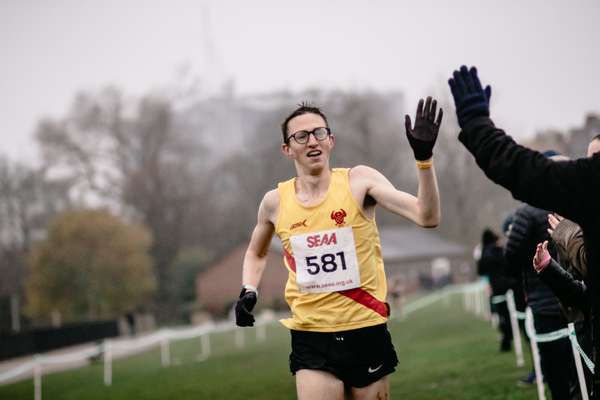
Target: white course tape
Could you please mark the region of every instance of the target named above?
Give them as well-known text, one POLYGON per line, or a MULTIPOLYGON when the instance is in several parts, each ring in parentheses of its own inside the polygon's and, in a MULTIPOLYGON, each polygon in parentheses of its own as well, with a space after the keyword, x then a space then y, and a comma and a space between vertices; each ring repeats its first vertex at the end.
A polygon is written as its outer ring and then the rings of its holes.
POLYGON ((92 357, 96 357, 102 353, 100 346, 95 346, 95 347, 75 352, 62 355, 50 356, 41 356, 38 358, 38 362, 43 365, 51 365, 66 364, 75 362, 80 361, 87 360, 92 357))
POLYGON ((577 340, 577 339, 576 335, 574 330, 569 336, 569 338, 581 356, 589 370, 590 370, 593 374, 595 370, 595 366, 593 362, 587 355, 583 350, 577 340))
POLYGON ((0 384, 5 383, 23 374, 32 370, 36 363, 32 361, 28 361, 12 369, 0 374, 0 384))

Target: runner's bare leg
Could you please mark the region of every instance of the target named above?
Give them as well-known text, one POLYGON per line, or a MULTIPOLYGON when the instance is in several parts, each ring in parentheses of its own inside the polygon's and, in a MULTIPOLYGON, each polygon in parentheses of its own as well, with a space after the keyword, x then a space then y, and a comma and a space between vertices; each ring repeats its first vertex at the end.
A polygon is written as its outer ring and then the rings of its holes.
POLYGON ((342 381, 330 373, 318 370, 302 369, 296 372, 296 383, 298 398, 300 400, 344 400, 344 385, 342 381))
POLYGON ((379 380, 365 387, 361 388, 352 388, 352 400, 388 400, 390 391, 389 386, 389 381, 387 375, 379 380))

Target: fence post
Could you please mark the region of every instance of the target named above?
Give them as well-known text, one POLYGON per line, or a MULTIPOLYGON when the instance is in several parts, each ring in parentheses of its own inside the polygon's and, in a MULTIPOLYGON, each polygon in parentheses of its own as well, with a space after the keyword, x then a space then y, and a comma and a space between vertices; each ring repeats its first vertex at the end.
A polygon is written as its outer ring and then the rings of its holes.
POLYGON ((210 332, 206 332, 200 336, 201 345, 202 351, 197 357, 197 361, 203 361, 209 358, 211 351, 210 332))
POLYGON ((450 305, 450 298, 451 294, 448 290, 444 289, 443 302, 443 304, 444 308, 448 308, 450 305))
POLYGON ((236 329, 235 330, 235 343, 237 348, 243 348, 245 344, 245 340, 244 329, 242 328, 238 328, 236 329))
POLYGON ((35 362, 33 371, 34 373, 34 400, 42 400, 42 367, 41 360, 40 356, 36 355, 34 357, 34 362, 35 362))
POLYGON ((266 341, 266 323, 260 323, 256 328, 256 336, 258 341, 262 342, 266 341))
POLYGON ((480 290, 479 291, 479 298, 480 302, 481 314, 484 320, 489 320, 490 316, 489 305, 489 297, 487 294, 487 286, 482 286, 480 290))
POLYGON ((536 375, 536 379, 538 395, 538 400, 546 400, 543 379, 543 375, 541 369, 540 357, 536 337, 536 333, 534 325, 533 315, 530 307, 526 307, 526 330, 530 339, 531 347, 534 363, 534 367, 536 375))
POLYGON ((103 344, 104 352, 104 382, 105 386, 112 386, 112 348, 110 339, 105 339, 103 344))
POLYGON ((161 364, 164 368, 165 367, 170 365, 170 346, 169 339, 165 333, 161 339, 161 364))
MULTIPOLYGON (((577 349, 573 340, 570 340, 577 372, 579 384, 582 396, 582 400, 588 400, 588 395, 586 382, 580 355, 577 349)), ((568 324, 568 329, 570 337, 575 335, 575 331, 573 322, 568 324)))
POLYGON ((524 366, 524 362, 522 346, 521 336, 516 313, 516 307, 514 297, 514 293, 511 288, 506 292, 505 296, 509 313, 510 320, 516 359, 517 368, 524 366))
POLYGON ((474 297, 473 302, 474 300, 474 304, 475 314, 478 316, 482 315, 483 311, 481 305, 480 294, 480 290, 477 288, 476 287, 473 293, 474 297))

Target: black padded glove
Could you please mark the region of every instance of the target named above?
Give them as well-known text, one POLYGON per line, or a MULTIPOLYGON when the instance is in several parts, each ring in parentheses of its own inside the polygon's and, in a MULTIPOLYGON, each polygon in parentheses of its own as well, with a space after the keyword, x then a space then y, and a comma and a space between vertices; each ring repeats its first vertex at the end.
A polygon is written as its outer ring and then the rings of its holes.
POLYGON ((459 126, 463 128, 469 120, 476 117, 483 116, 489 116, 489 103, 491 95, 491 87, 488 85, 483 89, 477 74, 477 70, 474 66, 469 69, 463 65, 459 71, 454 71, 453 76, 448 82, 455 102, 457 117, 459 126))
POLYGON ((255 321, 254 317, 251 313, 257 301, 257 296, 256 292, 252 291, 248 291, 244 287, 241 292, 238 300, 235 307, 236 325, 242 327, 253 326, 255 321))
POLYGON ((437 101, 432 99, 431 97, 427 97, 424 108, 423 106, 424 100, 420 99, 417 109, 414 129, 413 130, 410 116, 406 114, 405 123, 406 134, 410 145, 414 153, 415 159, 419 161, 426 161, 432 157, 432 150, 436 141, 443 116, 443 110, 440 108, 437 120, 435 118, 437 105, 437 101))

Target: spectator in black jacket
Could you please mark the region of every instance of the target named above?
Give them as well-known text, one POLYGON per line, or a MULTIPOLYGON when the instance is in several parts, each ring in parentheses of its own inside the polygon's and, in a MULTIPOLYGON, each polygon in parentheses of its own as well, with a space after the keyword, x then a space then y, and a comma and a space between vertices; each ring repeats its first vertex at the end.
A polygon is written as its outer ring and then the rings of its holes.
POLYGON ((455 103, 458 120, 461 130, 458 138, 474 156, 478 165, 490 179, 510 190, 514 197, 534 206, 550 210, 570 219, 580 225, 583 231, 585 248, 588 258, 588 275, 585 282, 591 299, 590 336, 593 344, 592 361, 597 365, 591 388, 591 399, 600 400, 600 370, 598 353, 600 344, 600 216, 597 209, 600 202, 600 154, 596 154, 590 158, 561 162, 555 162, 548 159, 540 153, 526 148, 516 143, 500 129, 496 128, 489 116, 490 87, 482 88, 476 69, 464 66, 455 72, 449 82, 455 103))
MULTIPOLYGON (((491 289, 491 297, 496 296, 505 295, 506 291, 512 287, 514 282, 508 275, 506 260, 499 242, 499 236, 494 233, 491 229, 485 229, 482 235, 482 252, 477 264, 479 275, 488 277, 491 289)), ((500 351, 505 352, 510 351, 513 337, 510 322, 510 317, 506 302, 502 302, 497 304, 492 304, 492 310, 498 315, 499 329, 501 336, 500 351)))
MULTIPOLYGON (((558 260, 548 264, 537 271, 541 279, 549 285, 563 304, 566 312, 572 321, 582 320, 582 315, 588 314, 590 309, 589 298, 586 292, 587 288, 583 281, 588 277, 587 257, 584 245, 583 232, 580 226, 569 220, 556 215, 549 214, 548 219, 550 226, 549 233, 551 234, 552 242, 556 245, 558 260)), ((600 152, 600 134, 594 137, 589 144, 587 151, 587 157, 591 157, 595 154, 600 152)))
MULTIPOLYGON (((589 328, 589 313, 590 309, 589 298, 586 292, 587 288, 584 282, 588 275, 587 257, 583 241, 583 233, 580 226, 570 220, 552 214, 547 217, 550 225, 549 232, 557 250, 557 259, 552 259, 548 252, 543 258, 545 263, 537 262, 534 256, 534 267, 539 276, 553 291, 559 299, 563 307, 563 311, 570 322, 574 322, 577 339, 584 351, 589 354, 592 349, 592 344, 588 336, 589 328)), ((596 135, 590 143, 587 150, 587 158, 600 152, 600 135, 596 135)), ((542 249, 547 252, 547 241, 537 245, 538 254, 542 249)), ((585 372, 587 382, 591 379, 589 371, 586 367, 585 372)))
MULTIPOLYGON (((515 212, 507 242, 505 254, 510 266, 516 269, 524 289, 527 305, 531 308, 536 332, 540 334, 552 332, 566 327, 567 322, 561 311, 558 299, 550 288, 545 283, 541 281, 532 267, 532 259, 536 251, 537 244, 550 238, 548 231, 548 211, 527 205, 523 205, 515 212)), ((579 390, 570 342, 568 338, 563 338, 555 341, 538 344, 540 355, 543 376, 548 384, 553 399, 568 399, 572 396, 578 396, 579 390)), ((551 156, 557 154, 553 152, 548 152, 544 155, 551 156)))

